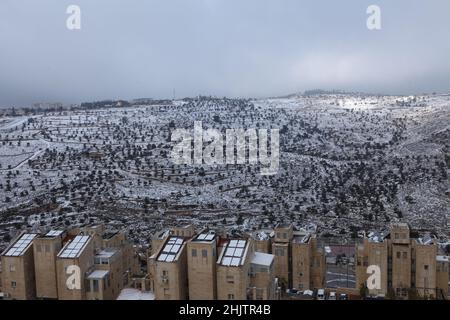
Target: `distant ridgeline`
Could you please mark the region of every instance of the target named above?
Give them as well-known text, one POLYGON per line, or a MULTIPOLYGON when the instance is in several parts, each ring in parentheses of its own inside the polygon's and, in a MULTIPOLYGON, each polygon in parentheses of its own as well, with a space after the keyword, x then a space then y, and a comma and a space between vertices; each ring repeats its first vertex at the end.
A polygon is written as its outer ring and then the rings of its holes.
POLYGON ((326 90, 318 89, 314 89, 312 90, 308 90, 304 92, 304 95, 307 96, 321 95, 340 94, 357 94, 354 92, 349 92, 342 90, 326 90))
POLYGON ((121 100, 108 100, 93 102, 86 102, 81 104, 81 109, 88 109, 107 108, 122 107, 126 107, 136 105, 172 105, 172 100, 163 99, 159 100, 155 100, 150 98, 140 98, 129 101, 121 100))
POLYGON ((65 106, 61 103, 37 103, 30 107, 13 107, 0 109, 0 115, 7 116, 18 116, 40 114, 50 112, 59 112, 67 110, 73 111, 76 110, 85 110, 105 108, 119 108, 140 105, 172 105, 172 100, 163 99, 157 100, 149 98, 143 98, 141 99, 135 99, 130 101, 122 100, 108 100, 89 102, 84 102, 79 105, 74 104, 65 106))
POLYGON ((369 96, 372 94, 357 92, 351 92, 343 90, 329 90, 317 89, 313 89, 311 90, 307 90, 302 93, 300 92, 292 94, 290 94, 282 96, 270 97, 273 98, 293 98, 303 96, 310 96, 331 95, 356 95, 365 96, 369 96))

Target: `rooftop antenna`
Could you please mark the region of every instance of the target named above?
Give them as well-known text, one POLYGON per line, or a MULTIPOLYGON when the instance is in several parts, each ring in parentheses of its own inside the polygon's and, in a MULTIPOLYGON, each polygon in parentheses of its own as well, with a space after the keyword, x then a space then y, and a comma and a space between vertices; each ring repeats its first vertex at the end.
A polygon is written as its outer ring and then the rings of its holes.
POLYGON ((175 93, 175 88, 173 88, 173 100, 175 100, 176 94, 175 95, 176 91, 175 93))

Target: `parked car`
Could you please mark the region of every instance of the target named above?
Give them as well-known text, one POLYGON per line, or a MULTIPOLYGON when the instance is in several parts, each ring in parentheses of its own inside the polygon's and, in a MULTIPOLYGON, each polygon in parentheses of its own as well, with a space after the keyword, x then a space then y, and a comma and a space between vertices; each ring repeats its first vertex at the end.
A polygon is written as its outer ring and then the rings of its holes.
POLYGON ((312 290, 305 290, 303 293, 303 295, 313 297, 314 293, 312 290))
POLYGON ((301 292, 299 290, 295 289, 287 289, 286 292, 288 295, 297 295, 301 292))
POLYGON ((325 290, 323 289, 318 289, 317 294, 317 300, 325 300, 325 290))
POLYGON ((304 291, 298 291, 297 297, 301 300, 314 300, 314 292, 310 290, 306 290, 304 291))
POLYGON ((330 292, 328 300, 337 300, 336 293, 337 292, 330 292))
POLYGON ((348 295, 344 293, 340 294, 339 300, 348 300, 348 295))

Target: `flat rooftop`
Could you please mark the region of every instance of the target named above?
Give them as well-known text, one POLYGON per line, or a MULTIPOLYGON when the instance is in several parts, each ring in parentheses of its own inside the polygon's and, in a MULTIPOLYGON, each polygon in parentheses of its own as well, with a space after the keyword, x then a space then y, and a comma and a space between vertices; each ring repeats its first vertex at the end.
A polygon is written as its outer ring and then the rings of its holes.
POLYGON ((311 237, 311 235, 309 234, 308 234, 301 236, 302 235, 296 236, 294 236, 293 239, 293 243, 308 243, 311 237))
POLYGON ((405 229, 409 229, 409 225, 407 223, 401 222, 393 222, 395 223, 391 223, 390 226, 392 228, 398 228, 405 229))
POLYGON ((224 266, 239 266, 243 264, 245 259, 247 243, 247 240, 230 240, 224 249, 223 254, 219 263, 224 266))
POLYGON ((110 258, 114 256, 118 251, 114 249, 109 249, 107 250, 103 250, 99 252, 94 256, 97 258, 110 258))
POLYGON ((450 256, 447 256, 439 255, 437 256, 436 257, 436 261, 441 262, 445 262, 449 263, 450 261, 450 256))
POLYGON ((424 245, 433 245, 434 243, 434 238, 429 234, 424 235, 426 236, 416 239, 417 243, 424 245))
POLYGON ((87 279, 101 279, 105 277, 109 272, 108 270, 94 270, 93 272, 88 275, 87 279))
POLYGON ((66 244, 57 255, 60 258, 78 258, 86 247, 92 237, 85 235, 77 235, 74 239, 66 244))
POLYGON ((278 223, 275 227, 275 229, 282 228, 288 229, 289 228, 293 225, 289 223, 278 223))
POLYGON ((33 239, 37 237, 38 235, 39 234, 30 233, 26 233, 21 236, 5 251, 4 256, 13 257, 17 257, 22 256, 25 252, 32 244, 33 239))
POLYGON ((260 252, 255 252, 254 256, 251 262, 252 264, 270 267, 272 264, 274 260, 274 255, 260 252))
POLYGON ((369 234, 367 236, 370 242, 378 243, 382 243, 390 234, 390 232, 386 230, 379 232, 369 232, 369 234))
POLYGON ((170 236, 172 237, 169 237, 163 248, 160 252, 158 256, 157 261, 162 262, 171 262, 176 261, 179 253, 185 241, 184 238, 179 237, 175 236, 170 236))
POLYGON ((192 227, 192 225, 191 224, 186 224, 188 225, 177 226, 173 228, 187 229, 192 227))
POLYGON ((45 234, 45 237, 56 237, 60 236, 65 232, 62 230, 51 230, 45 234))
POLYGON ((213 232, 203 232, 196 236, 192 241, 199 242, 210 242, 215 240, 216 234, 213 232))
POLYGON ((252 235, 255 240, 262 241, 267 241, 274 236, 274 234, 273 230, 259 230, 255 232, 254 231, 253 235, 252 235))

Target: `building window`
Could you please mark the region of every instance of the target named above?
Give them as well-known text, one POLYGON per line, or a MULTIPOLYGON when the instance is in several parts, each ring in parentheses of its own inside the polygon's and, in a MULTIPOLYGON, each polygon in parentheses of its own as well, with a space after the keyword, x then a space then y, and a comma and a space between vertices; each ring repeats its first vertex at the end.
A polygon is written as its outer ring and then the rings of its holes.
POLYGON ((424 265, 424 270, 428 270, 429 266, 428 265, 424 265))
POLYGON ((283 233, 283 239, 287 239, 287 233, 283 233))
POLYGON ((207 257, 207 251, 208 250, 204 249, 202 251, 202 257, 205 258, 207 257))
POLYGON ((316 258, 314 260, 314 266, 316 267, 320 267, 320 263, 321 265, 320 260, 321 259, 316 258))
POLYGON ((17 285, 18 284, 14 281, 11 282, 11 286, 14 290, 15 289, 17 285))
POLYGON ((228 294, 228 300, 234 300, 234 294, 228 294))
POLYGON ((99 292, 99 281, 96 279, 94 279, 93 282, 93 291, 95 292, 99 292))
POLYGON ((396 253, 397 259, 400 259, 401 257, 401 252, 399 251, 396 253))
POLYGON ((197 257, 197 249, 192 249, 192 257, 197 257))
POLYGON ((227 283, 234 283, 234 276, 230 275, 227 275, 226 278, 227 283))
POLYGON ((163 277, 167 277, 168 275, 168 271, 167 270, 163 270, 162 275, 163 273, 163 277))
POLYGON ((10 272, 15 272, 16 270, 16 268, 14 264, 10 264, 10 272))
POLYGON ((367 267, 369 265, 368 261, 368 257, 366 255, 363 259, 363 266, 367 267))
POLYGON ((397 233, 395 233, 395 239, 399 239, 399 234, 397 233))

